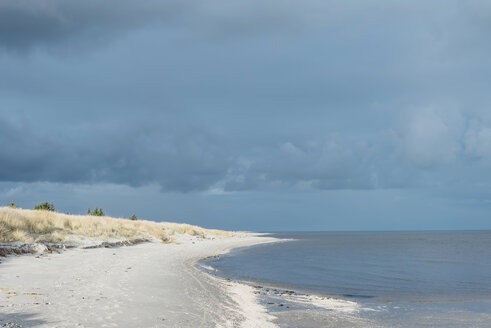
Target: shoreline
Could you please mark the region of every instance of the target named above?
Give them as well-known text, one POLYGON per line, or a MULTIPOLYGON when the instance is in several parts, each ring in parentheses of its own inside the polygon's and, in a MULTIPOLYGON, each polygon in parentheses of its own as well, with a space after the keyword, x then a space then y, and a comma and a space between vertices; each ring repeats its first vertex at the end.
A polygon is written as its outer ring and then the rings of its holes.
POLYGON ((216 254, 195 259, 192 263, 192 267, 201 274, 213 280, 218 284, 224 286, 228 289, 229 295, 240 307, 244 316, 244 319, 238 327, 249 328, 276 328, 279 326, 272 322, 277 318, 269 313, 268 309, 264 306, 260 304, 257 298, 257 293, 254 287, 246 283, 216 276, 200 268, 199 262, 210 258, 230 253, 233 250, 244 247, 249 247, 269 243, 282 242, 283 240, 272 237, 264 237, 268 234, 262 233, 246 232, 248 235, 260 238, 264 238, 264 240, 252 243, 247 245, 235 246, 230 247, 216 254))
POLYGON ((196 263, 202 258, 224 254, 235 248, 277 241, 277 239, 256 234, 239 232, 233 237, 213 237, 205 238, 182 235, 176 236, 176 244, 164 244, 153 241, 128 247, 86 249, 71 249, 62 253, 37 256, 26 255, 6 258, 0 265, 0 326, 17 327, 241 327, 247 328, 260 327, 277 327, 272 321, 274 317, 259 303, 252 287, 235 282, 223 280, 212 276, 197 268, 196 263))
MULTIPOLYGON (((211 266, 196 264, 197 269, 223 283, 227 283, 232 286, 254 294, 255 302, 263 308, 270 322, 279 321, 278 312, 285 313, 289 311, 303 311, 307 309, 315 311, 330 311, 328 312, 344 315, 356 315, 363 311, 374 311, 369 308, 361 307, 358 302, 329 294, 317 293, 303 290, 294 286, 287 286, 259 281, 237 280, 214 274, 218 270, 211 266), (262 298, 261 303, 258 298, 262 298)), ((205 260, 210 257, 206 257, 201 260, 205 260)), ((278 325, 274 325, 271 327, 278 327, 278 325)))
MULTIPOLYGON (((375 310, 361 306, 358 302, 339 297, 302 290, 293 286, 282 286, 259 281, 252 281, 231 279, 223 275, 217 275, 218 270, 213 265, 199 262, 217 256, 208 256, 195 261, 195 269, 223 284, 228 285, 232 294, 237 294, 236 299, 237 303, 242 304, 243 309, 249 308, 248 315, 252 319, 250 324, 246 322, 241 327, 259 327, 270 328, 283 326, 288 327, 328 327, 336 327, 336 324, 353 324, 358 327, 368 326, 373 327, 380 327, 370 320, 363 319, 358 316, 363 312, 375 310), (259 325, 253 323, 260 323, 259 325)), ((233 250, 259 245, 267 242, 231 248, 218 255, 226 254, 233 250)), ((274 242, 287 242, 295 239, 280 239, 272 237, 274 242)))

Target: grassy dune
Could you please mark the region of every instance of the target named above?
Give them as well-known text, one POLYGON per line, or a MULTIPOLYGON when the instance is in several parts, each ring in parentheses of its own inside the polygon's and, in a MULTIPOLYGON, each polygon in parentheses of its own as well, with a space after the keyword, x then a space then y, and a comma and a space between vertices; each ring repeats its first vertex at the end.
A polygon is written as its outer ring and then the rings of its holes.
POLYGON ((102 217, 78 215, 69 215, 50 211, 17 209, 6 207, 0 207, 0 242, 11 242, 18 241, 26 243, 41 242, 75 242, 87 239, 97 239, 105 241, 119 239, 155 238, 166 241, 172 240, 172 234, 187 234, 204 236, 208 235, 221 236, 232 236, 232 232, 218 230, 206 229, 196 226, 185 224, 140 220, 134 221, 120 218, 102 217))

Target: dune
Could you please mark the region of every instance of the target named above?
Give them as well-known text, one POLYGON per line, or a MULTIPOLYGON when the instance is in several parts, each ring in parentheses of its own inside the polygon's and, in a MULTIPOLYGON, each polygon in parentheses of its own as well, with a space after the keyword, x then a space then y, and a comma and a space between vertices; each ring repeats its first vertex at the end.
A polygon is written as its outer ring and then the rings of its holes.
POLYGON ((64 214, 52 211, 42 210, 30 210, 6 207, 0 207, 0 242, 49 243, 60 243, 79 244, 95 242, 140 239, 157 239, 163 241, 171 241, 174 234, 185 234, 201 236, 209 235, 220 236, 232 236, 233 232, 220 230, 206 229, 194 225, 166 222, 158 222, 143 220, 133 220, 103 216, 75 215, 64 214))

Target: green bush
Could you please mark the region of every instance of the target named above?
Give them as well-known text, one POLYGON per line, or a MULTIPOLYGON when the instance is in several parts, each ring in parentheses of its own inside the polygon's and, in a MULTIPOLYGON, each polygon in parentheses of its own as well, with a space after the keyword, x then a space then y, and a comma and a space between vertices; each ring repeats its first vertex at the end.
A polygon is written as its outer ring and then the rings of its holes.
POLYGON ((53 211, 55 210, 54 205, 53 203, 44 202, 39 204, 38 204, 34 206, 34 210, 42 210, 53 211))
POLYGON ((10 203, 9 203, 8 207, 13 208, 17 208, 17 207, 13 201, 10 203))
POLYGON ((129 218, 129 220, 139 220, 137 216, 134 214, 132 214, 129 218))
POLYGON ((104 213, 102 208, 96 208, 92 211, 91 211, 90 207, 87 212, 87 215, 96 216, 105 216, 105 213, 104 213))

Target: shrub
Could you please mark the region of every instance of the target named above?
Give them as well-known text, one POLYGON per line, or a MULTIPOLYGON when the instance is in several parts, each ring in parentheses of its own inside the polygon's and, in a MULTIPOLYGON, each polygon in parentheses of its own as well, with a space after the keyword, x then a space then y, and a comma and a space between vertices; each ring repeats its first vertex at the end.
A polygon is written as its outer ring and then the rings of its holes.
POLYGON ((137 216, 133 213, 129 218, 129 220, 133 220, 134 221, 139 220, 137 216))
POLYGON ((102 208, 96 208, 92 211, 91 212, 90 207, 87 212, 87 215, 96 216, 105 216, 105 213, 104 213, 102 208))
POLYGON ((17 208, 17 207, 14 202, 13 200, 11 203, 10 202, 8 206, 11 208, 17 208))
POLYGON ((54 211, 54 205, 53 203, 43 202, 43 203, 35 205, 34 208, 34 210, 41 210, 54 211))

